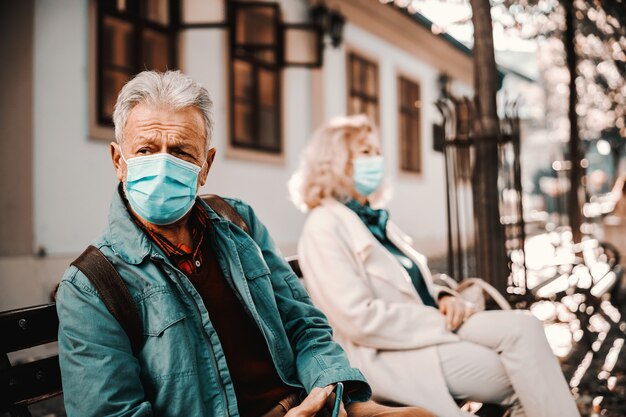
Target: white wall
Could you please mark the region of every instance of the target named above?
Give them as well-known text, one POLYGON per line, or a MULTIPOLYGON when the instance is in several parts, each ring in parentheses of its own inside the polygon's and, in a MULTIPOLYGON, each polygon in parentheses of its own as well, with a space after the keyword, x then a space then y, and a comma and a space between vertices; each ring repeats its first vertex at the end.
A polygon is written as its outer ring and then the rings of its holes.
POLYGON ((110 199, 116 182, 108 155, 108 143, 88 139, 88 17, 87 2, 80 0, 63 0, 49 1, 39 0, 35 2, 34 21, 33 115, 34 205, 34 247, 43 246, 51 256, 43 258, 28 256, 0 258, 0 311, 48 302, 50 293, 73 257, 104 229, 110 199))
POLYGON ((100 233, 106 223, 108 207, 116 182, 109 156, 108 142, 88 139, 88 13, 87 2, 78 0, 58 0, 53 2, 37 0, 35 10, 34 83, 34 172, 35 245, 42 246, 51 254, 65 254, 78 252, 100 233))

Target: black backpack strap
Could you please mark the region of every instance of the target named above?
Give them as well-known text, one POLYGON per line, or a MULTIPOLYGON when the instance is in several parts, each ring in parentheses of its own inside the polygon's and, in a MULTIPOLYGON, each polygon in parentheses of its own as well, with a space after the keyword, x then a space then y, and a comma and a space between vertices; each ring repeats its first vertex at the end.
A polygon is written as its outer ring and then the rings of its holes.
POLYGON ((122 327, 130 341, 133 353, 136 357, 143 344, 143 326, 134 301, 124 281, 109 260, 94 246, 90 245, 78 258, 71 263, 87 277, 98 293, 109 311, 122 327))
POLYGON ((220 196, 213 194, 201 195, 200 197, 207 205, 221 217, 231 222, 243 230, 250 235, 250 230, 247 224, 240 214, 226 201, 220 196))

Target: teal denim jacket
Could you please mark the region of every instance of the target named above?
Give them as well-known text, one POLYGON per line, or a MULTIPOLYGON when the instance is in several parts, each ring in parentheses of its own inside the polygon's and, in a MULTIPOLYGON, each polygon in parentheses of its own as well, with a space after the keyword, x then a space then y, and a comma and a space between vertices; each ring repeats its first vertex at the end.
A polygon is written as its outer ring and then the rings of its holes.
MULTIPOLYGON (((65 273, 58 290, 57 309, 60 322, 58 343, 66 410, 68 417, 141 416, 179 417, 184 416, 239 416, 236 397, 222 348, 201 297, 183 273, 170 263, 166 256, 133 221, 120 195, 116 191, 111 205, 108 228, 94 243, 113 264, 128 286, 143 322, 145 343, 139 354, 133 357, 129 340, 120 325, 109 312, 86 277, 72 265, 65 273)), ((267 230, 255 215, 251 207, 239 200, 227 199, 249 225, 250 235, 216 214, 201 199, 196 200, 207 212, 215 230, 220 266, 245 308, 262 331, 279 375, 286 384, 306 390, 342 381, 352 381, 359 388, 351 394, 351 400, 366 401, 371 395, 371 390, 358 370, 351 368, 341 347, 332 340, 332 332, 325 316, 313 306, 307 293, 275 246, 267 230)))

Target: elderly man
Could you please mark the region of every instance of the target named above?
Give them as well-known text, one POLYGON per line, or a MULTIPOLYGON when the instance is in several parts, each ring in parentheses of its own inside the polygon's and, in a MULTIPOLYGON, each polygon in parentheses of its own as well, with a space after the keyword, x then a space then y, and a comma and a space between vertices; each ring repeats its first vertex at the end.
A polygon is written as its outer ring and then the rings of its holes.
POLYGON ((371 392, 361 373, 350 366, 340 347, 333 340, 326 318, 311 303, 309 297, 272 242, 268 232, 249 206, 238 200, 226 200, 246 223, 247 232, 224 218, 195 196, 198 188, 204 184, 217 151, 210 147, 212 103, 206 90, 181 72, 143 72, 125 85, 119 95, 114 114, 116 141, 109 146, 119 185, 112 199, 107 230, 92 244, 110 261, 133 300, 144 333, 140 348, 134 350, 128 332, 111 311, 103 293, 77 266, 68 268, 58 289, 59 353, 67 413, 69 417, 108 416, 273 416, 308 417, 326 411, 333 385, 342 381, 347 389, 340 415, 359 416, 422 416, 431 414, 416 408, 387 408, 369 401, 371 392))

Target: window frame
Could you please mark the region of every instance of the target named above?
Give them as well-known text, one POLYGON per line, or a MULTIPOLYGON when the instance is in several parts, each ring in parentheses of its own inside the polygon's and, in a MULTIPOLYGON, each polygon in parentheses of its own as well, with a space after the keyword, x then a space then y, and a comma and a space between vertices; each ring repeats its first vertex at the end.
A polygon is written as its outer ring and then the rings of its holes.
POLYGON ((228 95, 228 123, 229 129, 227 145, 227 155, 242 159, 264 160, 268 162, 282 162, 284 153, 283 126, 282 127, 283 111, 282 87, 283 79, 282 66, 284 50, 284 44, 280 4, 276 2, 237 2, 228 2, 227 9, 228 21, 232 22, 229 29, 227 44, 228 95), (274 43, 269 45, 259 45, 249 44, 247 48, 273 48, 274 54, 273 64, 254 57, 238 56, 237 49, 246 45, 237 43, 237 13, 240 9, 265 7, 272 9, 274 14, 274 43), (236 105, 239 99, 236 95, 235 87, 235 71, 236 61, 241 61, 250 65, 251 79, 251 100, 249 104, 251 111, 251 134, 252 144, 245 144, 237 141, 236 132, 236 105), (275 113, 274 118, 275 136, 273 146, 265 146, 261 144, 259 124, 261 109, 259 71, 266 71, 272 73, 274 77, 274 85, 273 92, 275 113))
POLYGON ((179 50, 178 39, 181 11, 181 0, 169 0, 168 8, 169 20, 168 25, 148 20, 141 10, 145 10, 146 0, 129 1, 127 13, 107 9, 106 3, 98 0, 90 0, 90 33, 89 46, 90 52, 89 56, 90 64, 89 78, 90 90, 89 98, 90 128, 90 136, 97 139, 114 140, 113 120, 104 114, 103 104, 103 80, 106 67, 114 68, 114 64, 106 66, 104 54, 104 20, 109 17, 127 22, 131 25, 133 42, 132 61, 130 66, 122 68, 129 71, 131 78, 143 70, 143 37, 146 30, 151 30, 166 36, 168 45, 167 69, 179 69, 179 50))
POLYGON ((422 101, 422 88, 419 79, 404 72, 396 72, 396 86, 397 100, 396 98, 397 112, 398 146, 398 156, 399 162, 398 167, 400 172, 412 175, 422 175, 424 170, 423 159, 423 136, 422 132, 423 128, 422 101), (417 100, 420 104, 419 107, 409 106, 403 99, 402 93, 403 83, 413 84, 417 90, 417 100), (417 129, 414 131, 416 138, 405 137, 402 127, 401 119, 403 115, 416 121, 417 129), (416 146, 417 152, 417 166, 413 167, 407 166, 404 156, 405 150, 410 146, 416 146))
MULTIPOLYGON (((381 116, 380 109, 380 68, 378 60, 372 56, 353 48, 346 48, 346 58, 345 62, 346 70, 346 87, 347 93, 346 110, 348 115, 353 115, 357 113, 352 110, 352 100, 353 96, 368 105, 374 105, 376 109, 374 124, 380 125, 381 116), (366 92, 355 90, 355 84, 352 75, 352 62, 353 58, 366 66, 371 66, 374 70, 374 75, 375 95, 373 96, 366 92)), ((365 84, 367 78, 366 72, 363 67, 359 70, 361 78, 361 85, 365 84)), ((357 114, 367 114, 363 111, 357 114)))

